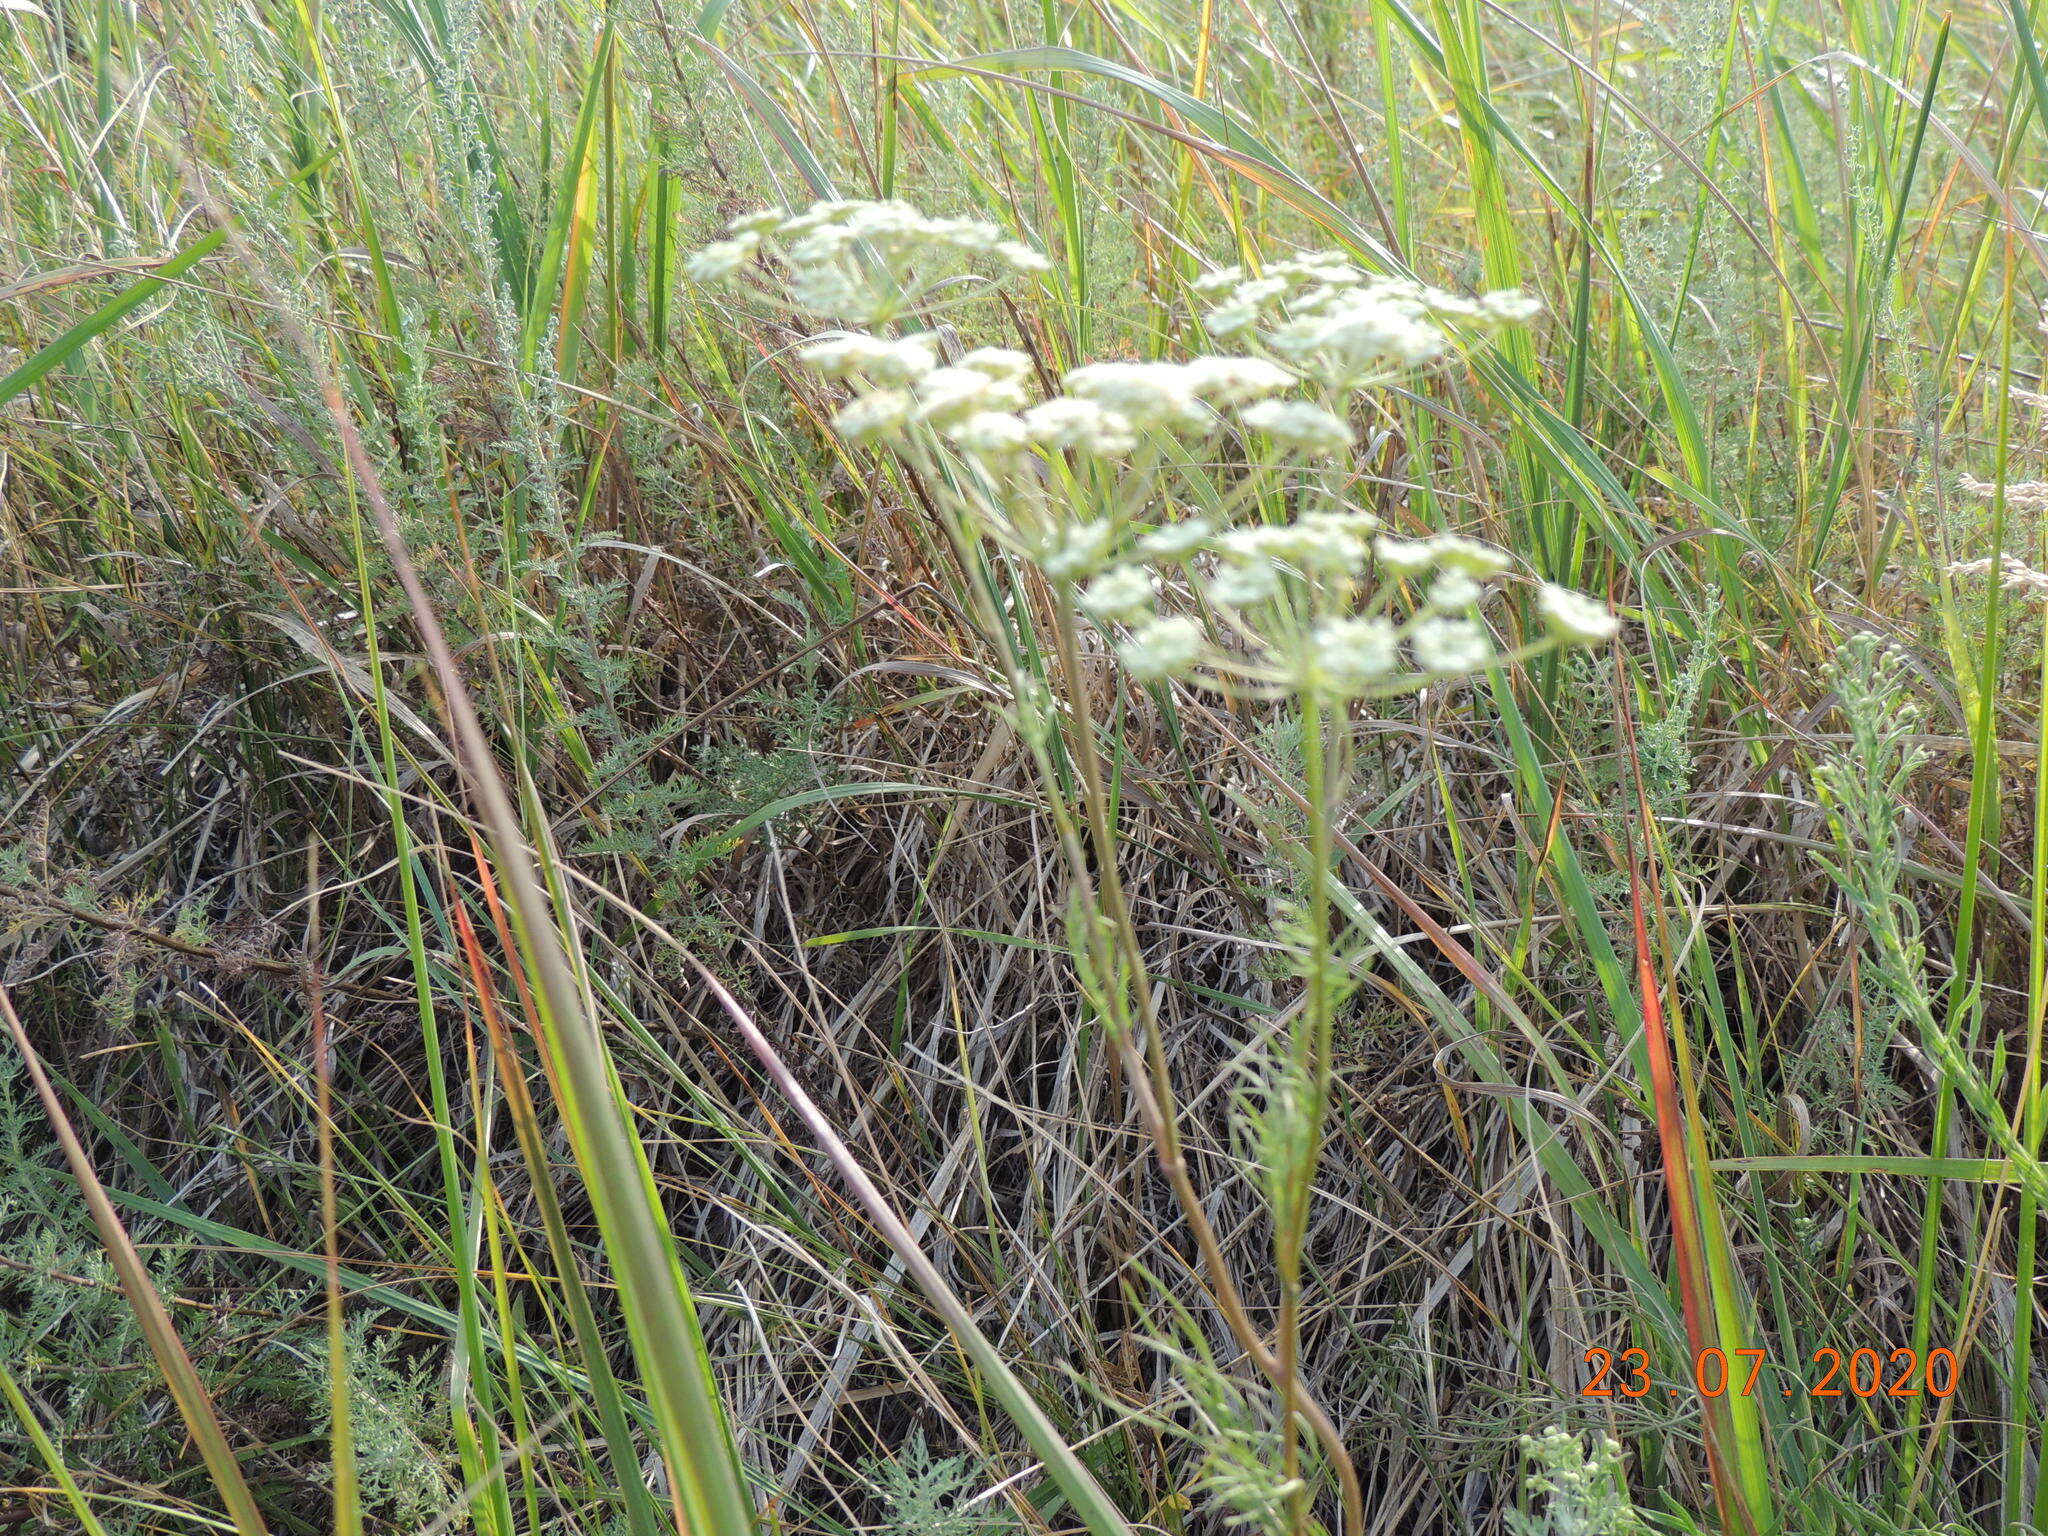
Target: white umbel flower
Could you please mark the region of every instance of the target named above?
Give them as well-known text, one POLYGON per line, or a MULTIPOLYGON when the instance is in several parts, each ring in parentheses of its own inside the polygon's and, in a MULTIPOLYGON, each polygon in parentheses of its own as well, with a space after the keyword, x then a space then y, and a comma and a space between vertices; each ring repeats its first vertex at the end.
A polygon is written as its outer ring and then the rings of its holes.
POLYGON ((685 263, 685 273, 693 282, 708 283, 720 281, 737 273, 755 254, 761 244, 759 235, 746 234, 710 244, 693 253, 685 263))
POLYGON ((1486 317, 1504 324, 1526 324, 1542 312, 1543 302, 1536 297, 1514 289, 1493 290, 1480 296, 1479 306, 1486 317))
POLYGON ((1417 665, 1422 671, 1443 674, 1468 673, 1482 669, 1495 659, 1490 636, 1484 626, 1469 618, 1429 618, 1416 623, 1410 635, 1410 645, 1417 665))
POLYGON ((796 306, 817 315, 851 319, 866 323, 879 323, 887 319, 895 307, 886 296, 878 296, 868 292, 864 284, 840 265, 831 262, 799 263, 792 262, 787 281, 789 297, 796 306))
POLYGON ((1240 283, 1233 291, 1232 298, 1234 302, 1256 308, 1263 308, 1284 297, 1288 292, 1291 285, 1287 276, 1270 274, 1265 276, 1240 283))
POLYGON ((1314 509, 1303 514, 1302 522, 1318 525, 1340 527, 1361 537, 1377 532, 1385 525, 1376 514, 1354 506, 1338 504, 1314 509))
POLYGON ((784 265, 784 288, 796 308, 873 326, 907 312, 938 283, 952 280, 947 269, 967 261, 1026 273, 1045 271, 1050 264, 1042 254, 1006 236, 996 225, 974 220, 930 217, 902 201, 827 200, 793 216, 775 208, 745 215, 729 223, 731 238, 694 253, 685 268, 693 280, 709 282, 731 277, 766 241, 773 240, 784 265))
POLYGON ((1292 524, 1260 526, 1232 531, 1223 536, 1222 545, 1227 555, 1244 562, 1280 561, 1304 571, 1339 576, 1358 569, 1365 562, 1366 546, 1362 537, 1339 524, 1319 523, 1305 519, 1292 524))
POLYGON ((978 411, 948 429, 947 435, 961 450, 982 458, 999 458, 1014 454, 1028 446, 1029 438, 1023 421, 1017 415, 998 411, 978 411))
POLYGON ((1013 380, 998 378, 977 369, 958 366, 935 369, 918 383, 916 412, 918 419, 943 427, 974 413, 1016 410, 1024 404, 1024 394, 1013 380))
POLYGON ((1033 363, 1028 355, 1018 350, 995 347, 984 347, 972 350, 959 359, 959 366, 972 369, 1001 380, 1021 381, 1029 376, 1033 363))
POLYGON ((1023 413, 1023 420, 1033 441, 1047 448, 1071 450, 1090 457, 1123 458, 1135 450, 1137 439, 1129 419, 1090 400, 1061 396, 1046 400, 1023 413))
POLYGON ((1139 548, 1147 557, 1164 562, 1177 562, 1187 559, 1207 546, 1213 535, 1213 529, 1204 518, 1191 518, 1179 522, 1164 524, 1139 539, 1139 548))
POLYGON ((1093 573, 1105 563, 1112 541, 1113 529, 1108 522, 1088 521, 1067 524, 1054 531, 1044 544, 1038 562, 1047 574, 1059 579, 1077 580, 1093 573))
POLYGON ((1316 312, 1290 321, 1271 333, 1270 344, 1283 355, 1340 387, 1357 387, 1427 362, 1440 354, 1448 344, 1444 333, 1417 313, 1412 303, 1383 298, 1360 298, 1347 293, 1317 306, 1316 312))
POLYGON ((1511 568, 1511 557, 1497 547, 1457 535, 1439 535, 1430 541, 1437 562, 1440 566, 1482 579, 1501 574, 1511 568))
POLYGON ((1279 365, 1254 357, 1204 355, 1191 358, 1183 367, 1183 374, 1191 393, 1218 406, 1238 406, 1262 399, 1290 388, 1297 382, 1295 375, 1279 365))
POLYGON ((1328 619, 1318 623, 1310 634, 1301 681, 1312 690, 1357 696, 1395 670, 1398 664, 1398 633, 1388 620, 1376 616, 1328 619))
POLYGON ((1443 351, 1448 342, 1442 331, 1396 302, 1370 300, 1321 316, 1317 350, 1339 358, 1363 373, 1384 366, 1413 367, 1431 360, 1443 351))
POLYGON ((995 245, 992 252, 1015 271, 1028 274, 1041 274, 1052 270, 1052 262, 1043 253, 1021 242, 1005 240, 995 245))
POLYGON ((885 389, 859 396, 838 411, 832 419, 833 430, 848 442, 865 443, 887 438, 901 431, 911 417, 912 401, 905 391, 885 389))
POLYGON ((1095 579, 1079 594, 1082 608, 1097 618, 1124 621, 1133 621, 1150 614, 1156 593, 1149 573, 1140 565, 1125 564, 1111 569, 1095 579))
POLYGON ((864 377, 878 383, 892 385, 912 383, 931 373, 937 367, 937 356, 922 337, 892 339, 859 332, 847 332, 821 339, 803 348, 798 355, 805 364, 828 378, 864 377))
POLYGON ((1354 284, 1362 280, 1364 275, 1345 255, 1333 250, 1306 253, 1274 264, 1270 269, 1271 274, 1307 285, 1338 284, 1354 284))
POLYGON ((1210 601, 1225 607, 1244 608, 1264 602, 1273 597, 1279 588, 1278 571, 1268 560, 1230 562, 1219 568, 1209 580, 1205 589, 1210 601))
POLYGON ((1591 644, 1610 639, 1620 630, 1620 620, 1606 606, 1594 598, 1562 586, 1544 584, 1537 594, 1537 607, 1552 631, 1567 642, 1591 644))
POLYGON ((1071 394, 1118 413, 1135 425, 1183 431, 1206 431, 1214 422, 1213 414, 1199 401, 1185 368, 1175 364, 1155 362, 1109 362, 1086 365, 1069 372, 1062 382, 1071 394))
POLYGON ((1375 541, 1373 548, 1375 557, 1382 571, 1394 577, 1412 577, 1433 569, 1438 561, 1434 541, 1381 537, 1375 541))
POLYGON ((1426 605, 1430 610, 1441 613, 1459 613, 1472 608, 1481 598, 1481 589, 1477 581, 1463 572, 1454 570, 1445 573, 1430 587, 1426 596, 1426 605))
POLYGON ((1127 642, 1118 647, 1118 653, 1131 675, 1139 681, 1154 682, 1185 675, 1199 662, 1203 652, 1204 634, 1198 623, 1184 615, 1153 619, 1138 627, 1127 642))
POLYGON ((760 237, 774 234, 780 231, 790 216, 782 208, 768 208, 740 215, 729 221, 726 227, 728 234, 735 236, 750 236, 760 237))
POLYGON ((1325 456, 1339 453, 1353 445, 1353 435, 1347 424, 1332 412, 1307 402, 1266 400, 1247 408, 1240 417, 1244 425, 1267 436, 1279 447, 1313 456, 1325 456))
POLYGON ((1211 336, 1220 339, 1240 334, 1256 325, 1262 314, 1261 306, 1240 302, 1231 302, 1211 308, 1204 316, 1204 326, 1211 336))

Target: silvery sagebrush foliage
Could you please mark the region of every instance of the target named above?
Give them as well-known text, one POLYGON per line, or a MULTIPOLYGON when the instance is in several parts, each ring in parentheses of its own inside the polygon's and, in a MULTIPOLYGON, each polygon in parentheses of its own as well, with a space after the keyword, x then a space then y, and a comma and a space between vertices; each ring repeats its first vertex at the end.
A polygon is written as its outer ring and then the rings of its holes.
POLYGON ((880 334, 873 328, 950 305, 974 291, 977 266, 1012 275, 1045 271, 1046 258, 987 223, 927 217, 903 202, 832 201, 795 214, 769 209, 732 220, 727 238, 696 252, 686 269, 697 282, 742 281, 805 314, 862 325, 817 336, 799 351, 805 365, 849 392, 832 425, 848 443, 876 445, 927 468, 974 532, 1036 565, 1106 632, 1134 681, 1188 679, 1238 691, 1310 697, 1325 705, 1394 694, 1521 660, 1559 645, 1600 643, 1617 633, 1618 619, 1597 599, 1546 583, 1535 594, 1544 632, 1515 648, 1501 648, 1481 609, 1516 563, 1506 551, 1456 535, 1400 539, 1330 491, 1355 440, 1349 409, 1358 397, 1536 313, 1533 300, 1509 291, 1469 298, 1408 281, 1372 276, 1335 252, 1276 261, 1255 277, 1231 267, 1198 279, 1211 335, 1229 338, 1241 352, 1171 361, 1097 361, 1068 370, 1056 395, 1037 389, 1033 359, 1009 348, 981 347, 947 362, 936 333, 880 334), (1198 450, 1230 434, 1241 443, 1241 469, 1199 516, 1184 515, 1187 468, 1198 450))
POLYGON ((1589 1448, 1579 1437, 1552 1425, 1537 1435, 1522 1437, 1521 1447, 1534 1466, 1525 1483, 1527 1491, 1544 1504, 1539 1514, 1508 1510, 1507 1521, 1515 1536, 1638 1536, 1647 1528, 1627 1492, 1623 1451, 1615 1440, 1595 1434, 1589 1448))
POLYGON ((1820 859, 1868 934, 1880 974, 1915 1014, 1925 1013, 1925 954, 1916 911, 1904 889, 1911 783, 1927 756, 1915 739, 1920 726, 1918 709, 1909 695, 1907 658, 1869 632, 1848 636, 1827 673, 1849 733, 1813 770, 1813 782, 1835 849, 1820 859))

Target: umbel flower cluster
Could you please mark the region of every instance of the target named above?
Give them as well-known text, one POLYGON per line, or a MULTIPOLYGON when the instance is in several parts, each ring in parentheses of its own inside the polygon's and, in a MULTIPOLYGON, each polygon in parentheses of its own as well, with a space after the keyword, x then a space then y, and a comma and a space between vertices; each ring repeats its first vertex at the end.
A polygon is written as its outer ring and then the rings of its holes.
POLYGON ((1401 279, 1373 277, 1337 253, 1324 252, 1271 263, 1258 277, 1247 277, 1238 266, 1211 271, 1194 283, 1198 295, 1225 299, 1206 313, 1205 326, 1212 338, 1247 337, 1327 388, 1345 393, 1371 387, 1436 360, 1451 348, 1455 332, 1472 336, 1533 319, 1540 307, 1529 296, 1507 289, 1472 298, 1401 279))
POLYGON ((728 225, 728 238, 702 248, 686 262, 686 275, 700 283, 719 281, 752 269, 764 256, 778 259, 786 301, 807 314, 872 326, 885 324, 914 309, 928 313, 934 292, 976 262, 1007 272, 1037 273, 1050 268, 1043 254, 1004 235, 996 226, 980 221, 927 217, 906 202, 820 201, 799 215, 772 208, 743 215, 728 225))
MULTIPOLYGON (((1098 361, 1070 369, 1048 395, 1029 355, 983 346, 949 358, 939 333, 879 334, 870 328, 823 333, 799 349, 803 364, 849 392, 832 425, 846 442, 884 447, 927 472, 967 531, 1029 561, 1115 641, 1129 674, 1143 682, 1192 677, 1241 691, 1294 693, 1329 701, 1387 695, 1524 658, 1561 644, 1597 644, 1619 626, 1604 604, 1567 588, 1542 585, 1534 597, 1544 627, 1534 639, 1503 649, 1480 610, 1516 566, 1505 550, 1455 535, 1397 538, 1341 495, 1356 437, 1350 416, 1361 395, 1535 312, 1523 295, 1499 292, 1472 299, 1366 273, 1333 252, 1275 263, 1255 278, 1231 268, 1199 279, 1198 292, 1222 299, 1207 326, 1244 350, 1173 361, 1098 361)), ((802 215, 748 214, 690 263, 693 276, 724 279, 773 256, 793 307, 862 323, 931 312, 924 303, 962 256, 985 257, 1018 273, 1042 269, 1046 260, 985 224, 926 218, 901 203, 821 203, 802 215)))

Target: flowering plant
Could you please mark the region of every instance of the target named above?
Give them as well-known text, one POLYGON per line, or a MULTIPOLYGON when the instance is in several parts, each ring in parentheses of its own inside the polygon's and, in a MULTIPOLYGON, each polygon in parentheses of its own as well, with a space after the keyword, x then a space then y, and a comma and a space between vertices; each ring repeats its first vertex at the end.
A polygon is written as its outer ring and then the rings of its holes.
POLYGON ((1020 735, 1035 758, 1076 886, 1073 955, 1086 995, 1126 1058, 1143 1114, 1237 1343, 1272 1382, 1280 1466, 1271 1482, 1272 1524, 1305 1533, 1314 1489, 1300 1455, 1303 1428, 1319 1439, 1355 1521, 1359 1496, 1340 1437, 1300 1382, 1301 1256, 1329 1101, 1337 1011, 1355 983, 1356 962, 1331 902, 1353 706, 1616 635, 1619 622, 1604 604, 1564 586, 1536 585, 1536 634, 1503 645, 1483 614, 1517 570, 1508 551, 1453 533, 1398 538, 1344 496, 1359 404, 1379 388, 1536 313, 1520 293, 1465 296, 1365 272, 1337 253, 1293 257, 1250 277, 1233 267, 1198 280, 1209 331, 1240 350, 1177 361, 1096 361, 1067 370, 1053 391, 1032 356, 999 346, 952 354, 941 332, 876 332, 953 305, 963 262, 1030 275, 1050 264, 990 224, 927 218, 902 203, 820 203, 803 214, 750 213, 689 264, 700 281, 741 277, 766 292, 774 276, 793 309, 859 326, 812 336, 798 351, 803 364, 847 392, 831 423, 845 442, 882 448, 919 472, 970 572, 988 546, 1040 573, 1052 592, 1050 653, 1065 676, 1065 708, 1012 651, 1014 613, 979 576, 969 584, 982 626, 1008 676, 1020 735), (1276 700, 1299 715, 1309 835, 1299 852, 1301 903, 1280 924, 1304 997, 1260 1076, 1255 1133, 1271 1217, 1279 1302, 1274 1336, 1253 1325, 1178 1148, 1177 1114, 1143 949, 1119 875, 1113 800, 1081 679, 1084 627, 1108 637, 1129 679, 1276 700))

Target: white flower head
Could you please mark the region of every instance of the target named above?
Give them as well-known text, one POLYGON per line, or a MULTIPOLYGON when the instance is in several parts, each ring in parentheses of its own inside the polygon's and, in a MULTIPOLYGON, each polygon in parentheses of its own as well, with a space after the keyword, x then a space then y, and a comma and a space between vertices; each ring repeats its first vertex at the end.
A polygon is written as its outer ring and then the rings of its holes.
POLYGON ((926 218, 916 231, 927 244, 938 245, 969 254, 984 255, 996 252, 1004 243, 1002 232, 994 224, 963 218, 926 218))
POLYGON ((1190 359, 1182 368, 1191 393, 1218 406, 1244 405, 1288 389, 1297 382, 1295 375, 1285 368, 1260 358, 1216 355, 1201 355, 1190 359))
POLYGON ((1348 617, 1320 621, 1309 636, 1301 680, 1310 690, 1334 692, 1356 696, 1398 667, 1398 633, 1388 620, 1378 617, 1348 617))
POLYGON ((1364 275, 1350 259, 1338 251, 1326 250, 1302 254, 1274 264, 1269 270, 1273 274, 1304 284, 1350 285, 1361 281, 1364 275))
POLYGON ((1478 301, 1479 307, 1486 317, 1504 324, 1525 324, 1541 313, 1543 308, 1541 299, 1513 288, 1486 292, 1478 301))
POLYGON ((842 220, 858 207, 867 206, 854 200, 819 200, 813 202, 803 213, 786 218, 783 225, 783 233, 793 236, 808 233, 819 228, 842 220))
POLYGON ((1266 400, 1247 408, 1240 417, 1244 425, 1267 436, 1277 447, 1314 456, 1325 456, 1339 453, 1349 448, 1354 440, 1349 426, 1332 412, 1307 402, 1266 400))
POLYGON ((1281 325, 1269 338, 1274 349, 1329 381, 1344 387, 1358 387, 1428 362, 1446 350, 1449 341, 1441 329, 1429 321, 1420 291, 1407 284, 1385 282, 1319 296, 1311 311, 1281 325))
POLYGON ((685 263, 685 274, 694 282, 705 284, 721 281, 735 275, 754 255, 760 246, 760 237, 752 233, 725 240, 711 243, 692 254, 685 263))
POLYGON ((1468 320, 1479 320, 1487 318, 1487 312, 1479 300, 1433 286, 1424 286, 1418 290, 1415 297, 1420 309, 1432 316, 1468 320))
POLYGON ((1091 400, 1060 396, 1046 400, 1023 413, 1023 420, 1033 441, 1050 449, 1069 449, 1089 457, 1124 458, 1136 449, 1137 438, 1129 420, 1119 412, 1109 410, 1091 400))
POLYGON ((1229 531, 1220 542, 1227 556, 1242 563, 1284 562, 1306 573, 1344 575, 1356 570, 1366 559, 1366 546, 1361 536, 1337 523, 1319 523, 1305 519, 1286 525, 1266 525, 1229 531))
POLYGON ((1205 589, 1210 600, 1222 606, 1240 608, 1253 606, 1271 599, 1279 589, 1278 571, 1269 560, 1225 562, 1210 578, 1205 589))
POLYGON ((1233 301, 1210 309, 1204 316, 1204 326, 1211 336, 1221 338, 1237 335, 1255 326, 1263 313, 1260 306, 1233 301))
POLYGON ((1501 574, 1511 568, 1511 557, 1497 547, 1457 535, 1439 535, 1430 540, 1438 565, 1481 579, 1501 574))
POLYGON ((1429 588, 1425 603, 1430 610, 1441 613, 1461 613, 1478 603, 1482 594, 1480 585, 1473 577, 1461 571, 1453 570, 1445 573, 1429 588))
POLYGON ((1566 587, 1546 583, 1538 590, 1537 608, 1553 632, 1568 643, 1592 644, 1612 638, 1620 629, 1620 620, 1604 604, 1591 597, 1566 587))
POLYGON ((1442 674, 1468 673, 1483 669, 1493 661, 1495 654, 1490 635, 1483 625, 1471 619, 1433 617, 1417 622, 1409 637, 1411 650, 1420 671, 1442 674))
POLYGON ((912 398, 902 390, 882 389, 858 396, 834 415, 832 425, 835 432, 851 443, 866 443, 889 437, 901 431, 909 420, 912 408, 912 398))
POLYGON ((1161 562, 1176 562, 1187 559, 1207 546, 1213 535, 1211 525, 1203 518, 1194 518, 1172 523, 1164 524, 1139 539, 1139 549, 1148 557, 1161 562))
POLYGON ((995 247, 994 254, 1016 271, 1029 274, 1043 273, 1051 270, 1052 262, 1044 254, 1029 246, 1017 241, 1003 241, 995 247))
POLYGON ((998 412, 1016 410, 1024 404, 1023 391, 1013 380, 998 378, 974 368, 956 366, 936 369, 918 382, 916 414, 918 419, 942 426, 979 412, 998 412))
POLYGON ((1204 647, 1204 631, 1196 621, 1183 615, 1153 619, 1139 626, 1117 651, 1132 676, 1139 681, 1152 682, 1186 675, 1200 661, 1204 647))
POLYGON ((972 350, 959 359, 959 366, 972 369, 1001 380, 1020 381, 1028 378, 1032 369, 1032 360, 1026 353, 1012 349, 993 347, 985 347, 972 350))
POLYGON ((891 339, 858 332, 843 332, 815 342, 798 352, 802 362, 829 378, 863 377, 888 386, 918 381, 937 367, 937 357, 922 337, 891 339))
POLYGON ((835 262, 792 264, 787 281, 789 297, 798 308, 823 316, 839 316, 872 323, 887 319, 894 308, 888 295, 875 293, 870 286, 835 262))
MULTIPOLYGON (((993 263, 1014 272, 1044 271, 1050 263, 1032 248, 1007 238, 997 225, 971 219, 930 217, 902 201, 825 200, 792 217, 771 209, 733 221, 734 243, 775 239, 785 265, 785 286, 789 299, 798 309, 873 325, 903 313, 939 282, 951 281, 963 263, 993 263)), ((714 246, 692 258, 692 274, 729 275, 750 252, 714 246)))
POLYGON ((1244 274, 1241 267, 1233 265, 1228 267, 1206 271, 1195 278, 1191 285, 1196 294, 1207 297, 1221 293, 1243 280, 1244 274))
POLYGON ((999 411, 978 411, 957 422, 946 430, 948 437, 965 452, 987 459, 1006 457, 1023 450, 1030 442, 1023 420, 1016 415, 999 411))
POLYGON ((1380 568, 1387 574, 1397 577, 1412 577, 1428 571, 1437 564, 1437 552, 1434 541, 1381 537, 1374 541, 1373 551, 1380 568))
POLYGON ((1290 283, 1285 276, 1269 275, 1241 283, 1233 290, 1232 297, 1235 302, 1257 308, 1263 308, 1284 297, 1289 291, 1290 283))
POLYGON ((1058 579, 1078 580, 1100 569, 1107 559, 1113 536, 1112 524, 1101 521, 1084 521, 1066 524, 1057 529, 1043 544, 1038 563, 1047 574, 1058 579))
POLYGON ((1299 523, 1305 529, 1321 533, 1343 533, 1361 541, 1373 534, 1383 525, 1377 516, 1362 509, 1347 507, 1330 507, 1307 512, 1300 517, 1299 523))
POLYGON ((1406 313, 1398 303, 1365 303, 1332 313, 1326 322, 1322 346, 1363 367, 1378 363, 1413 367, 1440 355, 1447 343, 1443 332, 1422 318, 1406 313))
POLYGON ((1153 580, 1144 567, 1136 564, 1125 564, 1113 568, 1094 579, 1080 594, 1081 607, 1097 618, 1130 621, 1144 617, 1151 612, 1156 594, 1153 580))
POLYGON ((780 208, 766 208, 737 216, 727 223, 727 233, 734 236, 767 236, 779 232, 788 220, 789 216, 785 210, 780 208))
POLYGON ((1181 431, 1208 431, 1214 424, 1214 416, 1195 394, 1190 377, 1182 366, 1160 362, 1108 362, 1084 365, 1067 373, 1062 383, 1071 394, 1113 411, 1135 425, 1181 431))

